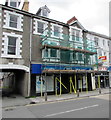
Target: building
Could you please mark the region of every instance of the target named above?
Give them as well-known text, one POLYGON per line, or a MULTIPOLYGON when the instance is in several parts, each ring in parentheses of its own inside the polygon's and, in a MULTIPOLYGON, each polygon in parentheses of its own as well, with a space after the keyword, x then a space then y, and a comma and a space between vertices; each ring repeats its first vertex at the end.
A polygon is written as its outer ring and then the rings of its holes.
MULTIPOLYGON (((100 78, 99 76, 96 83, 95 76, 95 72, 98 72, 98 54, 97 41, 93 38, 109 39, 108 37, 91 32, 86 30, 77 19, 76 17, 71 18, 67 23, 65 23, 48 18, 50 11, 46 5, 42 7, 38 10, 36 14, 32 14, 28 12, 29 4, 27 0, 22 4, 22 9, 23 10, 19 9, 21 5, 19 0, 13 2, 13 0, 8 0, 5 5, 0 5, 0 25, 1 25, 0 29, 1 39, 0 37, 1 42, 0 47, 0 69, 2 69, 2 79, 1 77, 2 85, 6 87, 11 88, 12 92, 20 94, 24 96, 36 95, 40 95, 42 96, 45 91, 49 94, 53 94, 60 95, 64 93, 70 93, 74 92, 75 94, 78 89, 81 91, 85 90, 86 91, 93 90, 100 87, 100 78)), ((109 57, 108 52, 106 52, 107 60, 109 57)), ((107 62, 105 65, 109 65, 107 62)))

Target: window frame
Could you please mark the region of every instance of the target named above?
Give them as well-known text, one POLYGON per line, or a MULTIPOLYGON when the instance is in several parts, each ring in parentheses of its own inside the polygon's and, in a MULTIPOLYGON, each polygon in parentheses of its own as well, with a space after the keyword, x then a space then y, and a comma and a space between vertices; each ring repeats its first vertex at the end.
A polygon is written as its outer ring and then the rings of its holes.
POLYGON ((16 28, 17 28, 18 18, 18 16, 11 14, 10 13, 9 25, 9 27, 16 28), (16 17, 16 21, 11 20, 11 16, 12 16, 16 17), (16 24, 16 27, 11 26, 11 22, 12 23, 16 24))
POLYGON ((70 26, 69 30, 69 34, 70 36, 69 41, 84 42, 79 38, 81 38, 82 38, 82 30, 76 27, 70 26), (79 36, 77 36, 77 32, 79 31, 79 36), (74 34, 76 35, 73 35, 73 32, 74 30, 74 34), (73 37, 74 36, 75 39, 73 39, 73 37), (76 39, 78 38, 80 39, 78 40, 76 39))
POLYGON ((33 34, 42 35, 46 35, 48 31, 49 30, 45 30, 47 27, 48 29, 48 22, 41 20, 35 19, 34 17, 34 29, 33 34), (39 33, 38 30, 38 22, 40 22, 44 24, 44 32, 43 33, 39 33))
POLYGON ((19 31, 23 31, 23 15, 19 14, 18 13, 5 10, 4 11, 5 15, 4 13, 4 23, 3 28, 14 30, 19 31), (10 27, 9 23, 10 25, 10 15, 14 15, 18 17, 17 20, 17 28, 11 27, 10 27))
POLYGON ((17 41, 17 37, 8 36, 8 44, 7 48, 8 46, 7 50, 7 54, 10 55, 16 55, 16 51, 17 53, 16 49, 17 45, 16 46, 17 41), (15 42, 15 44, 14 45, 10 44, 9 45, 9 41, 12 40, 9 38, 14 38, 15 42), (15 48, 15 49, 14 53, 9 53, 9 46, 11 48, 15 48))
POLYGON ((45 58, 45 59, 50 58, 50 59, 53 58, 59 58, 60 57, 59 52, 59 50, 55 49, 56 51, 56 57, 51 57, 51 49, 44 49, 42 53, 42 58, 45 58), (48 52, 48 56, 46 57, 45 57, 45 53, 46 51, 45 50, 49 51, 48 52))
POLYGON ((13 33, 10 34, 10 33, 3 32, 4 37, 1 39, 5 42, 2 42, 2 46, 5 46, 3 47, 2 48, 2 52, 1 57, 8 58, 22 58, 22 54, 21 56, 22 50, 22 43, 21 45, 22 41, 22 35, 20 35, 13 33), (16 39, 16 54, 15 55, 9 54, 8 53, 8 40, 9 42, 8 37, 10 36, 11 37, 15 37, 16 39))
POLYGON ((51 37, 56 38, 63 39, 63 26, 56 24, 51 23, 51 37), (55 36, 54 31, 54 27, 58 27, 59 29, 59 36, 55 36))

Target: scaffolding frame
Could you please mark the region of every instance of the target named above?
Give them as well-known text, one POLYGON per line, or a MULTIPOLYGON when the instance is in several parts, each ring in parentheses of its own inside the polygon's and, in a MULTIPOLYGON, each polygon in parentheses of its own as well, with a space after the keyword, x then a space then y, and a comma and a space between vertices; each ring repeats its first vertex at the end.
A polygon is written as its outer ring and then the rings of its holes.
MULTIPOLYGON (((69 41, 70 36, 68 35, 63 34, 63 38, 64 39, 58 38, 60 37, 56 38, 51 37, 51 31, 53 30, 47 30, 47 34, 41 36, 41 50, 53 49, 57 51, 55 52, 59 51, 59 58, 55 57, 54 58, 48 57, 46 57, 42 56, 42 74, 44 74, 46 78, 46 74, 53 74, 54 77, 54 74, 59 74, 60 78, 60 96, 62 92, 62 85, 61 78, 61 74, 65 73, 69 73, 74 74, 75 85, 72 83, 71 83, 70 84, 70 93, 71 91, 71 84, 73 85, 72 86, 75 94, 77 92, 77 88, 76 84, 77 80, 76 77, 76 73, 86 73, 86 92, 88 92, 88 86, 87 73, 91 73, 95 71, 91 70, 62 70, 61 68, 63 64, 70 66, 70 68, 75 65, 84 66, 89 66, 93 67, 93 64, 88 64, 87 56, 88 57, 91 59, 90 57, 94 55, 96 55, 95 58, 97 55, 97 48, 95 44, 94 46, 94 41, 91 40, 91 41, 87 39, 81 38, 77 38, 77 36, 74 36, 78 39, 80 39, 81 42, 75 41, 69 41), (61 56, 63 51, 71 55, 71 53, 74 54, 76 53, 81 54, 84 58, 81 63, 76 62, 78 63, 74 62, 79 60, 70 60, 67 62, 62 60, 61 56), (52 65, 53 63, 56 69, 56 66, 59 66, 59 69, 51 70, 47 68, 47 65, 52 65), (79 45, 83 47, 81 48, 76 48, 77 45, 79 46, 79 45), (65 35, 66 37, 65 39, 64 37, 65 35), (71 45, 72 43, 73 45, 73 46, 71 45)), ((57 91, 55 91, 56 96, 57 95, 57 91)), ((97 58, 95 64, 97 64, 97 58)), ((82 93, 82 89, 81 87, 81 91, 82 93)), ((47 92, 47 90, 44 91, 47 92)))

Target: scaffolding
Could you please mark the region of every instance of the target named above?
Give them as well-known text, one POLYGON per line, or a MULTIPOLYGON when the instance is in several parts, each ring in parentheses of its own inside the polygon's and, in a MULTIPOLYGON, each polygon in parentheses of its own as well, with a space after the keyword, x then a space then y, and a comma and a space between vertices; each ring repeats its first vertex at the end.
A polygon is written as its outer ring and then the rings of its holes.
MULTIPOLYGON (((55 33, 55 32, 51 30, 47 30, 44 35, 41 36, 41 42, 42 60, 42 75, 43 73, 46 77, 47 74, 53 74, 53 75, 57 74, 58 75, 59 73, 59 78, 55 77, 54 76, 55 81, 59 81, 60 85, 60 96, 62 91, 61 89, 62 85, 65 89, 67 89, 65 85, 61 82, 61 74, 73 74, 74 76, 75 83, 73 85, 72 78, 72 77, 69 78, 70 88, 70 93, 72 93, 72 88, 75 94, 77 92, 76 79, 76 73, 84 73, 86 76, 86 91, 88 91, 87 73, 91 73, 95 72, 93 70, 93 66, 98 63, 97 58, 97 48, 95 42, 95 41, 84 38, 61 33, 55 33), (76 71, 75 66, 87 67, 91 67, 92 69, 90 70, 77 70, 76 71), (52 34, 59 35, 56 37, 52 36, 52 34), (72 39, 72 40, 70 39, 71 37, 72 39)), ((55 92, 57 96, 57 94, 56 85, 55 90, 55 92)), ((82 92, 82 88, 81 86, 81 90, 82 92)), ((57 84, 56 82, 55 84, 57 84)))

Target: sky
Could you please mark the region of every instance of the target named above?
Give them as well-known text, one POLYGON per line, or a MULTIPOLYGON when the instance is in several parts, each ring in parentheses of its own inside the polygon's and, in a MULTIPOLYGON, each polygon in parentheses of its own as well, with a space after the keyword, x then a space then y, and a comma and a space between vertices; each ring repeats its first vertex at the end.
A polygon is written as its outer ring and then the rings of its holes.
MULTIPOLYGON (((45 5, 51 10, 51 13, 49 14, 49 18, 60 21, 61 22, 67 23, 68 20, 74 16, 75 16, 85 29, 102 34, 109 36, 109 3, 111 0, 29 0, 30 3, 29 12, 32 13, 36 14, 39 8, 45 5)), ((0 4, 4 4, 5 2, 5 0, 0 0, 0 4)), ((24 0, 20 0, 22 1, 24 0)))

